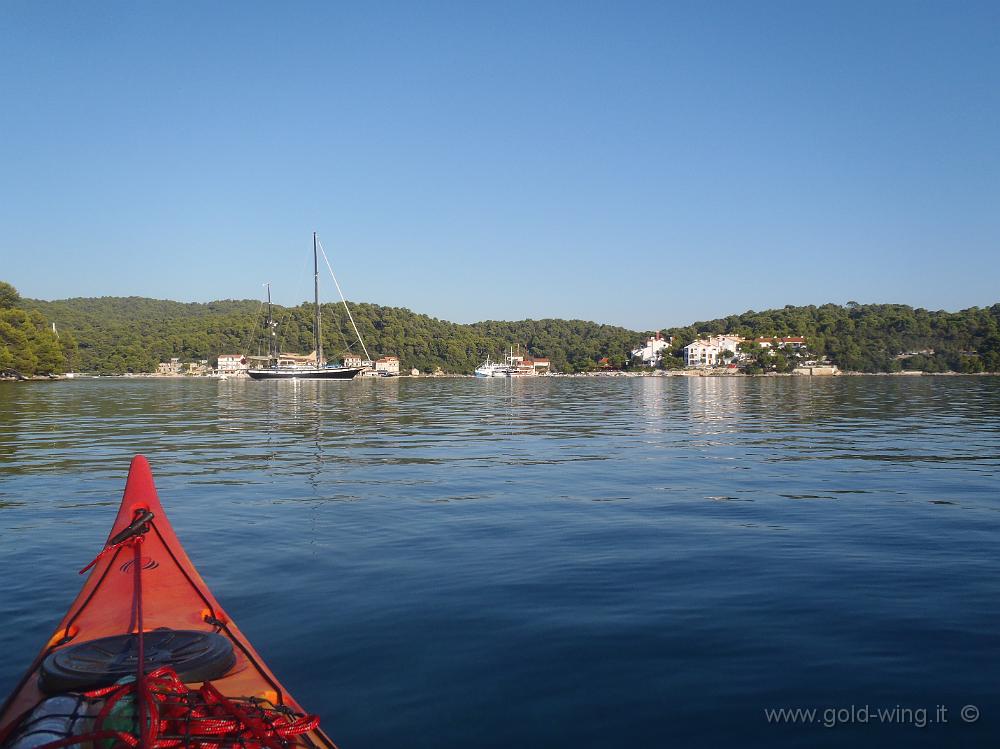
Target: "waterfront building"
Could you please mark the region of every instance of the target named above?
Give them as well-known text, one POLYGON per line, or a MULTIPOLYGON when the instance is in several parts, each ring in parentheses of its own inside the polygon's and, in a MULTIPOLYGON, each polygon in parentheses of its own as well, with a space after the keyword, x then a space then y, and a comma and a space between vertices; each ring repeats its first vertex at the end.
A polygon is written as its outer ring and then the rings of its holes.
POLYGON ((350 353, 345 353, 342 358, 343 367, 362 367, 370 365, 372 363, 366 361, 362 356, 350 353))
POLYGON ((389 355, 376 360, 375 365, 375 371, 390 376, 397 376, 400 372, 400 365, 398 357, 389 355))
POLYGON ((717 364, 719 359, 720 349, 705 339, 695 341, 683 348, 685 365, 690 367, 703 366, 701 367, 713 366, 717 364))
MULTIPOLYGON (((746 360, 746 354, 740 350, 740 344, 746 342, 743 337, 727 334, 700 338, 684 348, 685 364, 690 367, 709 367, 721 365, 727 361, 734 362, 746 360), (726 351, 731 352, 732 357, 722 357, 726 351)), ((764 349, 791 349, 797 351, 806 349, 806 338, 799 336, 789 337, 758 337, 752 342, 764 349)))
POLYGON ((239 354, 219 354, 217 361, 216 371, 220 374, 233 374, 245 372, 249 369, 249 364, 243 356, 239 354))
POLYGON ((550 371, 550 362, 547 358, 533 357, 524 357, 523 362, 524 366, 532 368, 532 372, 537 375, 546 374, 550 371))
POLYGON ((174 357, 168 362, 162 362, 158 364, 157 373, 164 375, 172 375, 181 373, 181 365, 178 357, 174 357))
POLYGON ((738 360, 744 358, 739 349, 739 344, 745 340, 738 336, 725 334, 712 336, 694 341, 683 349, 685 365, 691 367, 707 367, 716 366, 724 363, 724 353, 729 352, 733 355, 725 359, 738 360))
POLYGON ((664 338, 658 330, 654 336, 650 336, 647 340, 645 345, 632 350, 631 355, 633 359, 641 359, 643 366, 655 366, 661 362, 664 349, 669 348, 673 341, 673 337, 664 338))

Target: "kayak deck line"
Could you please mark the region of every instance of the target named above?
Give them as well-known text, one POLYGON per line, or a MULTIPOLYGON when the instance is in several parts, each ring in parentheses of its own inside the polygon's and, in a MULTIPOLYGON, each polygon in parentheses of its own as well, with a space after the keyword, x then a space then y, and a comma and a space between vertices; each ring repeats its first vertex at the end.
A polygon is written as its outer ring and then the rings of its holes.
POLYGON ((119 510, 103 549, 80 573, 91 572, 54 633, 0 709, 0 748, 8 749, 55 749, 72 746, 115 748, 268 749, 337 749, 319 726, 319 718, 307 714, 282 685, 218 603, 185 552, 162 509, 146 457, 133 457, 119 510))

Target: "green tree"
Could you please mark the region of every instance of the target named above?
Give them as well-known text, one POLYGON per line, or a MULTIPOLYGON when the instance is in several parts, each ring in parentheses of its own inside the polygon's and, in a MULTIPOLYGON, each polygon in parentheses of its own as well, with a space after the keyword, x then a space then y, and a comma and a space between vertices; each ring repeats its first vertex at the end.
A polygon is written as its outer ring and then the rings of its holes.
POLYGON ((14 370, 15 361, 13 355, 6 344, 0 344, 0 374, 8 373, 14 370))
POLYGON ((12 285, 6 282, 0 281, 0 309, 12 309, 18 306, 21 298, 16 288, 12 285))
POLYGON ((44 335, 37 338, 33 348, 37 361, 35 365, 35 373, 48 374, 56 374, 65 370, 65 358, 57 340, 53 335, 44 335))

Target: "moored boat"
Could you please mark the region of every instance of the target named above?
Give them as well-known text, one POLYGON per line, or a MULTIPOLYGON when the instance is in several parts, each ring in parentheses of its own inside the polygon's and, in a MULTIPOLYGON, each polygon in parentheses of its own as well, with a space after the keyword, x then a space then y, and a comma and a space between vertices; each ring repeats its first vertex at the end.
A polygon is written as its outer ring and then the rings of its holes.
MULTIPOLYGON (((516 354, 512 346, 502 362, 492 361, 489 356, 474 372, 476 378, 492 378, 496 377, 509 378, 532 376, 536 375, 534 360, 525 361, 525 357, 521 355, 519 346, 516 354)), ((545 367, 548 368, 548 360, 544 358, 545 367)))
POLYGON ((0 709, 0 745, 6 749, 57 749, 64 747, 138 748, 247 749, 337 749, 333 743, 280 683, 214 597, 184 551, 159 502, 148 462, 140 455, 132 460, 121 505, 105 546, 89 566, 90 575, 54 633, 0 709))
POLYGON ((486 359, 475 371, 475 376, 479 378, 506 377, 510 377, 510 370, 507 365, 492 361, 488 355, 486 359))
MULTIPOLYGON (((368 367, 329 365, 324 361, 322 339, 322 319, 319 292, 319 254, 317 233, 313 232, 314 274, 314 308, 313 331, 315 350, 311 356, 311 363, 282 361, 282 355, 278 353, 275 331, 276 325, 273 318, 270 297, 270 285, 268 284, 267 319, 265 325, 268 337, 268 355, 263 357, 252 356, 247 358, 253 360, 262 361, 265 366, 251 367, 247 372, 250 378, 257 380, 342 380, 353 379, 368 367)), ((357 327, 344 300, 351 323, 357 334, 357 327)), ((358 333, 359 342, 364 346, 358 333)))
POLYGON ((365 369, 358 367, 332 366, 315 367, 301 366, 289 366, 281 367, 277 367, 247 370, 250 378, 260 380, 267 380, 336 379, 352 379, 365 369))

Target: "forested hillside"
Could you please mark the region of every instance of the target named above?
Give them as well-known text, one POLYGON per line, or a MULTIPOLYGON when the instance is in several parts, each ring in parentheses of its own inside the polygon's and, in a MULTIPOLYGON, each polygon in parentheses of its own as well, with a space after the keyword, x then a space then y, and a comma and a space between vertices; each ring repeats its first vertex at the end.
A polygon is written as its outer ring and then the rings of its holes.
POLYGON ((66 371, 71 365, 76 348, 76 343, 71 334, 56 335, 42 314, 37 311, 22 308, 22 301, 16 289, 8 283, 0 282, 0 376, 12 375, 25 377, 40 374, 58 374, 66 371))
POLYGON ((213 358, 220 353, 238 353, 249 335, 261 303, 254 301, 225 301, 204 303, 185 303, 136 297, 104 297, 100 298, 76 298, 53 301, 24 300, 23 304, 57 324, 59 331, 72 332, 79 344, 74 367, 79 371, 106 374, 155 371, 159 362, 175 357, 188 361, 213 358))
MULTIPOLYGON (((679 366, 682 347, 704 333, 735 333, 746 337, 806 335, 811 353, 828 358, 845 370, 875 372, 907 370, 975 372, 1000 370, 1000 304, 954 312, 932 311, 901 305, 861 305, 849 303, 755 311, 663 331, 675 336, 673 358, 667 357, 666 366, 679 366)), ((63 335, 59 346, 64 356, 73 337, 80 343, 71 365, 79 371, 106 373, 155 371, 157 363, 176 356, 185 361, 213 360, 221 353, 256 353, 260 346, 263 309, 261 302, 249 300, 185 303, 130 297, 48 301, 18 300, 14 312, 31 316, 35 338, 45 329, 44 320, 54 321, 63 335)), ((629 352, 649 333, 584 321, 552 319, 511 322, 486 321, 467 325, 447 322, 401 308, 361 303, 350 307, 372 358, 393 353, 400 357, 402 368, 470 373, 487 354, 496 357, 512 345, 531 355, 550 357, 554 370, 568 372, 591 370, 605 356, 617 364, 626 363, 629 352)), ((312 304, 289 308, 274 306, 280 349, 294 353, 312 350, 312 304)), ((348 351, 362 353, 341 304, 324 304, 324 349, 331 360, 348 351)))
MULTIPOLYGON (((261 302, 225 300, 199 305, 131 297, 107 297, 47 301, 31 300, 24 303, 76 336, 80 344, 76 367, 81 371, 106 373, 155 371, 157 363, 176 356, 186 361, 206 359, 212 361, 221 353, 259 353, 264 312, 261 302)), ((548 320, 512 322, 484 322, 468 325, 446 322, 405 309, 363 303, 350 305, 354 319, 372 357, 390 354, 400 356, 402 368, 470 373, 488 353, 495 357, 511 346, 521 346, 523 352, 549 357, 559 371, 578 371, 593 367, 598 359, 611 355, 622 362, 641 334, 627 329, 582 321, 548 320)), ((309 352, 312 348, 312 304, 290 308, 274 306, 279 346, 285 352, 309 352)), ((324 349, 329 359, 341 357, 347 351, 363 354, 341 304, 323 304, 324 349)))

